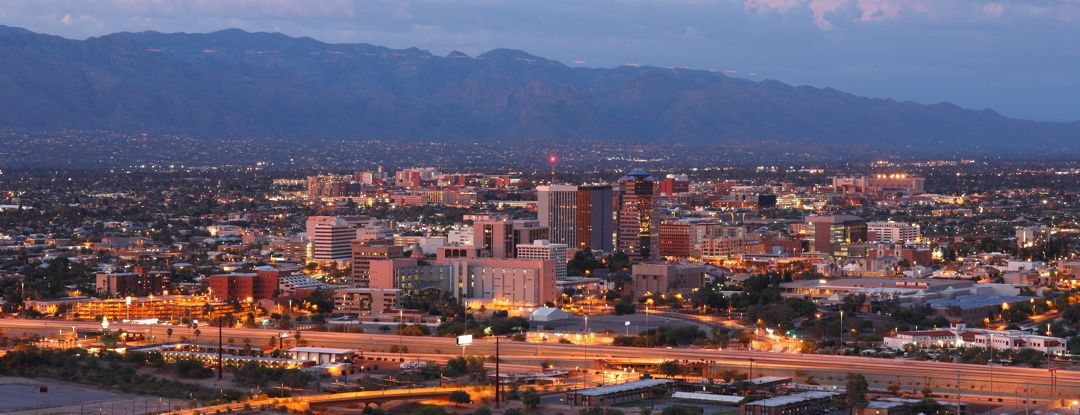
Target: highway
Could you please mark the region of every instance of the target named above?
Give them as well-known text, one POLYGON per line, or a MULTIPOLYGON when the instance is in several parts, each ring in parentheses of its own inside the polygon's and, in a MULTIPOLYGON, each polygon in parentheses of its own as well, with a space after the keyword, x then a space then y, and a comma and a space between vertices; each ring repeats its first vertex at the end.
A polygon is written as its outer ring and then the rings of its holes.
MULTIPOLYGON (((673 359, 694 362, 709 361, 713 372, 724 369, 735 369, 741 372, 748 372, 752 358, 754 375, 791 376, 796 369, 820 379, 838 379, 848 372, 860 373, 867 377, 872 389, 881 389, 898 379, 905 389, 920 389, 928 381, 935 394, 955 394, 957 375, 963 391, 998 394, 1011 397, 1029 390, 1032 396, 1052 396, 1051 373, 1045 368, 1029 368, 1010 366, 994 366, 832 355, 774 353, 740 350, 665 348, 644 349, 607 346, 587 346, 552 343, 540 344, 500 340, 500 354, 504 362, 523 365, 538 364, 548 357, 563 367, 586 366, 594 359, 617 359, 621 361, 656 362, 673 359)), ((392 345, 402 344, 410 348, 405 357, 414 359, 417 354, 452 356, 461 355, 462 351, 453 338, 399 336, 395 334, 360 334, 304 331, 301 336, 312 346, 351 348, 386 353, 392 345)), ((8 336, 38 333, 55 337, 61 329, 70 333, 72 326, 85 330, 101 330, 98 323, 44 320, 0 319, 0 329, 8 336)), ((278 330, 225 328, 222 335, 240 345, 245 337, 255 346, 268 345, 270 338, 279 334, 278 330)), ((1080 399, 1080 372, 1059 371, 1055 396, 1064 399, 1080 399)), ((496 342, 491 339, 478 339, 465 350, 467 354, 494 355, 496 342)), ((147 333, 149 326, 114 323, 108 328, 147 333)), ((200 343, 212 343, 217 341, 217 328, 203 327, 200 343)), ((153 332, 160 340, 168 326, 156 325, 153 332)), ((174 341, 188 330, 182 326, 174 326, 174 341)))

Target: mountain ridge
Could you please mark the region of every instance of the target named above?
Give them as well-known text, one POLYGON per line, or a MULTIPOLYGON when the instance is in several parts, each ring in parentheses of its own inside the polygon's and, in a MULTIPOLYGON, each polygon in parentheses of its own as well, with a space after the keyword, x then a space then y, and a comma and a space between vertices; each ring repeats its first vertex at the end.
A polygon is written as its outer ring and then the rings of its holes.
POLYGON ((332 44, 305 37, 295 38, 278 33, 251 33, 236 29, 198 34, 146 32, 122 32, 78 41, 0 25, 0 128, 60 130, 106 130, 215 137, 331 137, 356 140, 434 141, 443 142, 536 139, 569 140, 621 140, 715 145, 726 143, 765 142, 858 146, 869 145, 900 152, 905 149, 1000 152, 1016 150, 1080 148, 1080 122, 1058 123, 1010 119, 990 109, 970 110, 946 102, 933 104, 860 97, 830 88, 789 85, 775 80, 753 81, 710 71, 645 66, 605 68, 574 67, 515 49, 495 49, 473 57, 455 51, 440 57, 418 48, 396 49, 362 43, 332 44))

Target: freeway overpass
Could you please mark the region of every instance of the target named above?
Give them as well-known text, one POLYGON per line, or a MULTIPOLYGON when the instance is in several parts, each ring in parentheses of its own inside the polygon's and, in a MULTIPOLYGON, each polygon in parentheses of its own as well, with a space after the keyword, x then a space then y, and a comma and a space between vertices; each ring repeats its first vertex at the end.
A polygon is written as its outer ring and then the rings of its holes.
MULTIPOLYGON (((708 361, 712 370, 735 369, 746 373, 753 366, 754 375, 792 376, 796 369, 820 379, 839 378, 848 372, 864 374, 874 389, 882 389, 890 383, 898 381, 906 388, 920 389, 928 384, 937 394, 954 393, 959 375, 961 392, 1016 396, 1023 396, 1026 391, 1033 396, 1056 397, 1069 400, 1080 399, 1080 372, 1058 371, 1056 389, 1051 386, 1051 373, 1045 368, 1029 368, 1010 366, 992 366, 832 355, 773 353, 741 350, 662 348, 643 349, 608 346, 588 346, 551 343, 533 343, 501 341, 501 356, 504 362, 538 366, 545 359, 549 358, 562 365, 587 367, 597 359, 631 359, 641 362, 658 362, 664 360, 708 361)), ((367 352, 387 352, 392 345, 402 344, 408 346, 410 353, 402 355, 413 358, 416 354, 454 356, 462 353, 453 338, 399 336, 392 334, 362 334, 304 331, 302 337, 313 346, 361 349, 367 352)), ((0 319, 0 328, 8 337, 34 333, 55 337, 62 329, 70 332, 73 326, 85 330, 101 329, 97 323, 48 320, 0 319)), ((257 345, 268 344, 269 340, 279 334, 277 330, 225 328, 222 335, 238 344, 246 337, 257 345)), ((466 349, 468 354, 491 355, 495 354, 495 340, 478 339, 466 349)), ((128 331, 147 332, 151 329, 145 325, 112 323, 109 330, 122 329, 128 331)), ((214 328, 204 328, 200 341, 210 343, 217 340, 214 328)), ((152 329, 159 338, 168 326, 158 325, 152 329)), ((173 326, 177 337, 187 329, 173 326)))

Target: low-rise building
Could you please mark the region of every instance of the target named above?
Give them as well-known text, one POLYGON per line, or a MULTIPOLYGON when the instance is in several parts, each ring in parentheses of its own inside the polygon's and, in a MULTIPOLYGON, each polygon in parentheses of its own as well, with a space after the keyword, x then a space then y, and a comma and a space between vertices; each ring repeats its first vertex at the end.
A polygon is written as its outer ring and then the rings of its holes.
POLYGON ((317 364, 332 363, 348 363, 352 362, 356 350, 351 349, 325 348, 321 347, 295 347, 287 350, 292 359, 301 361, 314 362, 317 364))
POLYGON ((328 285, 305 274, 290 274, 292 275, 283 276, 278 278, 278 289, 283 293, 291 293, 297 290, 312 290, 325 287, 328 285))
POLYGON ((682 293, 703 286, 706 280, 706 267, 702 265, 695 265, 671 263, 645 263, 632 265, 632 277, 633 283, 629 285, 632 289, 634 295, 641 295, 648 292, 661 294, 668 293, 682 293))
POLYGON ((983 348, 992 347, 996 350, 1016 350, 1029 349, 1041 351, 1047 354, 1061 354, 1066 350, 1064 341, 1059 338, 1014 330, 1000 331, 971 328, 967 328, 963 322, 956 322, 947 330, 942 329, 923 331, 903 331, 884 338, 884 346, 897 350, 902 350, 910 345, 921 348, 938 347, 976 347, 983 348))
POLYGON ((128 273, 97 273, 95 288, 101 294, 109 296, 146 296, 152 294, 161 294, 170 288, 170 273, 166 271, 151 271, 149 267, 138 266, 128 273))
POLYGON ((279 289, 279 277, 289 275, 289 271, 266 271, 260 270, 254 273, 239 273, 210 275, 210 290, 212 298, 220 300, 236 299, 243 301, 257 301, 263 299, 275 297, 275 291, 279 289))
POLYGON ((832 412, 827 409, 834 406, 833 400, 841 397, 842 393, 825 391, 811 391, 776 397, 742 404, 740 408, 740 414, 747 415, 798 415, 803 414, 810 415, 832 412))
POLYGON ((610 406, 622 403, 637 401, 663 395, 674 386, 674 381, 669 379, 643 379, 614 385, 564 392, 564 400, 567 405, 574 406, 610 406))
POLYGON ((400 308, 402 299, 402 290, 398 289, 372 288, 345 288, 334 290, 334 307, 336 313, 355 315, 368 315, 393 309, 400 308))

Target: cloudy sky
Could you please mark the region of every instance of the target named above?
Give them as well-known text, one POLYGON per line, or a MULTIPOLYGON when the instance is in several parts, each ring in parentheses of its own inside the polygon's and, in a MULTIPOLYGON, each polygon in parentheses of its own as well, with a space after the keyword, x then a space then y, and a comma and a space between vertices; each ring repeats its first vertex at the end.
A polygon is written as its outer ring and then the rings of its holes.
POLYGON ((78 39, 121 31, 205 32, 233 28, 255 31, 274 31, 336 43, 364 42, 398 48, 415 46, 440 55, 456 50, 475 55, 494 48, 514 48, 567 63, 584 59, 586 66, 609 67, 627 63, 736 71, 735 76, 833 88, 860 95, 930 103, 946 101, 971 109, 991 108, 1007 116, 1048 121, 1080 121, 1080 0, 453 0, 92 0, 0 0, 0 24, 78 39))

